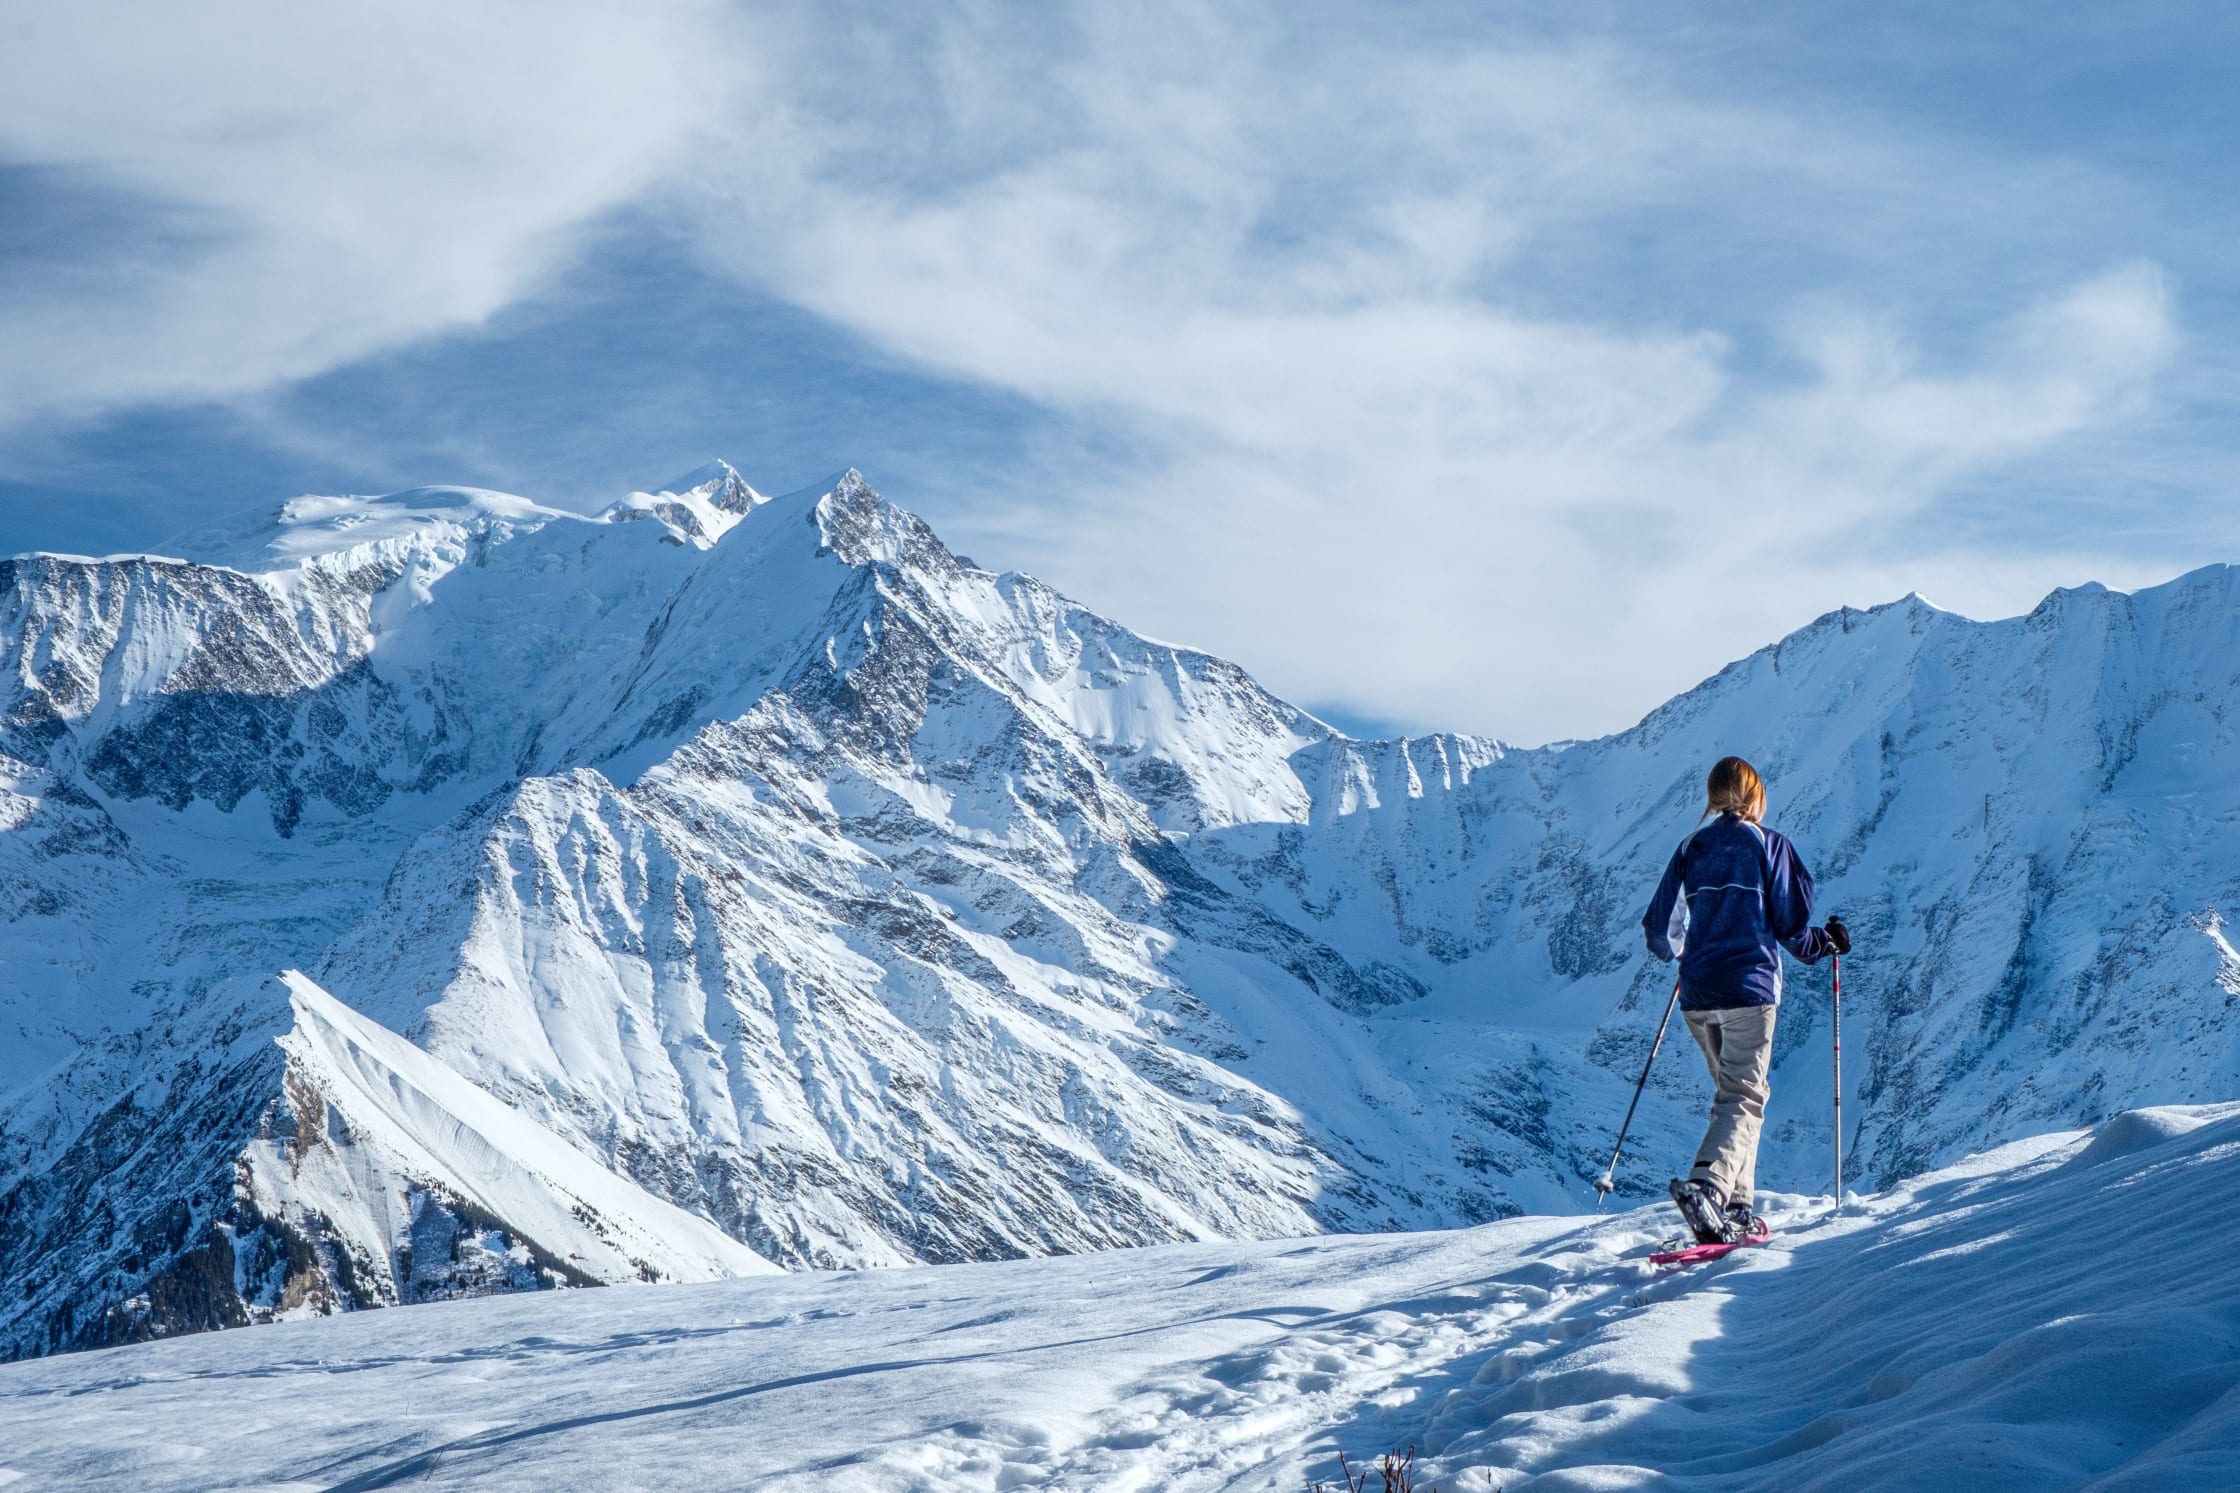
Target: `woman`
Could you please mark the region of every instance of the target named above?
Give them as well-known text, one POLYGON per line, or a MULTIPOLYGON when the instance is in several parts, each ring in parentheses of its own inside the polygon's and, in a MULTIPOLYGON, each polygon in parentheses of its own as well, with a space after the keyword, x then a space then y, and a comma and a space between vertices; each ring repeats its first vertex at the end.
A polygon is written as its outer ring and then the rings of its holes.
POLYGON ((1710 1122, 1689 1177, 1671 1182, 1670 1192, 1700 1242, 1734 1242, 1750 1229, 1756 1153, 1766 1102, 1775 1019, 1782 988, 1781 946, 1807 963, 1851 949, 1842 920, 1831 915, 1824 928, 1811 927, 1813 880, 1786 838, 1762 826, 1766 792, 1761 777, 1747 761, 1729 755, 1714 765, 1707 782, 1706 822, 1679 845, 1642 920, 1649 950, 1662 961, 1679 960, 1680 1007, 1710 1069, 1716 1090, 1710 1122))

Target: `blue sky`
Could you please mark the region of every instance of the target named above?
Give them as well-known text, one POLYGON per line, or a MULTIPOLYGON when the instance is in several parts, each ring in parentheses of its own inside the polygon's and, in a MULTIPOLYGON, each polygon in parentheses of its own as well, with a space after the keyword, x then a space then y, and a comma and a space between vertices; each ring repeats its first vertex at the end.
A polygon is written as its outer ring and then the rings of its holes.
POLYGON ((2240 15, 2211 6, 1562 7, 1188 4, 748 7, 398 4, 349 13, 246 5, 25 7, 0 23, 0 549, 147 549, 211 516, 301 493, 471 482, 587 509, 722 454, 770 491, 855 465, 983 563, 1032 570, 1142 631, 1231 655, 1283 692, 1360 728, 1465 728, 1526 742, 1609 730, 1824 609, 1920 592, 1971 615, 2011 614, 2056 584, 2138 585, 2240 554, 2231 526, 2240 283, 2231 264, 2240 15))

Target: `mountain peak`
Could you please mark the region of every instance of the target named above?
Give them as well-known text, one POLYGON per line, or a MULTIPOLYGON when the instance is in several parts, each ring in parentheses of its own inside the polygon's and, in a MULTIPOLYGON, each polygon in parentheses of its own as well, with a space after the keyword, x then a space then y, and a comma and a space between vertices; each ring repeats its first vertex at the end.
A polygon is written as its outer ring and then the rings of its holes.
POLYGON ((667 482, 655 492, 657 496, 700 497, 721 512, 739 517, 766 500, 766 496, 756 491, 729 462, 717 458, 667 482))
POLYGON ((938 574, 952 574, 961 564, 924 521, 916 515, 888 501, 874 489, 860 471, 852 467, 829 480, 829 488, 817 499, 814 514, 826 545, 849 564, 910 563, 938 574))
POLYGON ((603 510, 601 517, 612 523, 654 518, 667 526, 673 541, 705 550, 754 508, 770 499, 755 489, 728 462, 717 458, 648 491, 635 491, 603 510))
POLYGON ((739 471, 726 461, 717 457, 661 485, 656 491, 679 493, 689 491, 707 484, 740 479, 739 471))

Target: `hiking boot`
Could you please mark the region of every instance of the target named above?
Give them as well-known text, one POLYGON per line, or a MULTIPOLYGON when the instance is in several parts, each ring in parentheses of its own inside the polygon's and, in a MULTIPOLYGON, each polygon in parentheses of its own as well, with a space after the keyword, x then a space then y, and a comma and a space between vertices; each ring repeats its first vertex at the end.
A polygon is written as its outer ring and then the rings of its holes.
POLYGON ((1684 1179, 1672 1179, 1667 1190, 1700 1244, 1733 1243, 1743 1235, 1732 1225, 1716 1192, 1706 1184, 1684 1179))
POLYGON ((1769 1230, 1765 1220, 1753 1213, 1749 1204, 1741 1203, 1729 1203, 1725 1210, 1725 1217, 1732 1231, 1732 1239, 1739 1240, 1757 1237, 1767 1234, 1769 1230))

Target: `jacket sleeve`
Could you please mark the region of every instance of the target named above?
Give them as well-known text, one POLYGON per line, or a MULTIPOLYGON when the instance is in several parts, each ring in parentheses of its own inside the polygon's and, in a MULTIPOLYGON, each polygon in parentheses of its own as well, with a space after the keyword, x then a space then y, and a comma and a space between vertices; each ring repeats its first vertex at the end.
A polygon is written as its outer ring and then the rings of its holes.
POLYGON ((1766 913, 1769 930, 1791 953, 1804 962, 1814 963, 1831 951, 1832 946, 1824 930, 1812 925, 1814 884, 1811 876, 1785 837, 1768 836, 1769 865, 1766 886, 1766 913))
POLYGON ((1675 852, 1655 892, 1642 923, 1649 952, 1661 961, 1669 962, 1679 957, 1684 950, 1687 921, 1687 906, 1684 894, 1684 863, 1686 846, 1684 842, 1675 852))

